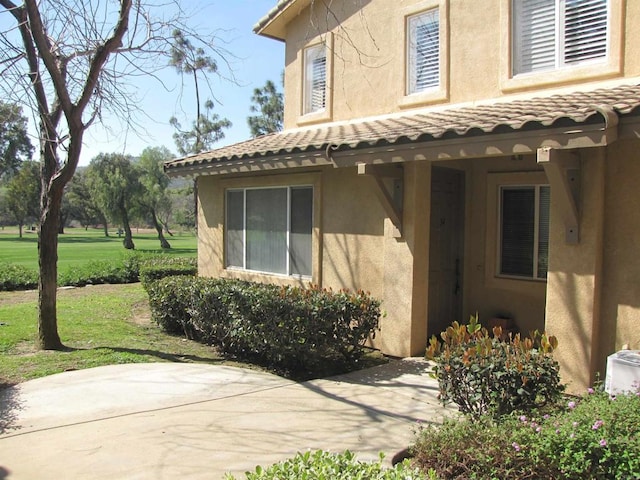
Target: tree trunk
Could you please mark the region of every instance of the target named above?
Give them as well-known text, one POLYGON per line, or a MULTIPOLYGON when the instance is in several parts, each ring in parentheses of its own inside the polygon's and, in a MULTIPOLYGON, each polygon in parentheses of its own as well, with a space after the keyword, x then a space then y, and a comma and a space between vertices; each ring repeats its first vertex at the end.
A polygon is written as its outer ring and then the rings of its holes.
POLYGON ((123 224, 123 228, 125 233, 125 238, 124 236, 123 244, 125 249, 136 249, 132 237, 132 233, 127 213, 126 208, 122 208, 121 211, 122 220, 123 224))
POLYGON ((102 223, 104 231, 104 235, 105 237, 109 237, 108 226, 108 222, 106 216, 103 216, 102 219, 102 223))
POLYGON ((158 238, 162 249, 171 249, 171 245, 166 239, 163 234, 163 228, 158 221, 156 214, 154 209, 151 209, 151 216, 152 222, 158 234, 158 238))
POLYGON ((50 350, 60 350, 64 348, 59 336, 57 328, 57 255, 58 233, 60 218, 60 209, 62 197, 62 192, 57 193, 43 188, 42 201, 42 209, 38 239, 39 273, 39 313, 37 346, 41 349, 50 350))
POLYGON ((23 238, 23 225, 20 221, 18 224, 19 230, 19 238, 23 238))

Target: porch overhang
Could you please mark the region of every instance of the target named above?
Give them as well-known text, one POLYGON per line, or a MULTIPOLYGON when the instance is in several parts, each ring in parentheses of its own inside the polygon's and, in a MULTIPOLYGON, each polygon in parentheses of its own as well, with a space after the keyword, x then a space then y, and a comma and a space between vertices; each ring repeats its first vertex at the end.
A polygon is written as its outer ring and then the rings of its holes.
POLYGON ((609 145, 623 135, 638 135, 640 123, 640 85, 627 85, 614 88, 497 103, 427 109, 401 115, 393 115, 284 131, 259 137, 222 148, 165 163, 165 171, 170 176, 188 176, 238 174, 324 166, 347 167, 359 164, 382 164, 412 161, 436 161, 486 157, 536 154, 540 148, 567 150, 609 145))

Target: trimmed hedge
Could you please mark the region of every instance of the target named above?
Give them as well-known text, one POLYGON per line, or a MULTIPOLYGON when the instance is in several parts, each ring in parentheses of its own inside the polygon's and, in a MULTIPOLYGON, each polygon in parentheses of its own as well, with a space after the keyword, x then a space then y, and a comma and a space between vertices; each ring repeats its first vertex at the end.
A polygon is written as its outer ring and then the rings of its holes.
MULTIPOLYGON (((171 275, 197 275, 196 258, 176 257, 163 254, 155 254, 135 252, 125 254, 117 261, 100 260, 90 261, 85 264, 66 268, 58 272, 58 286, 83 286, 93 284, 115 284, 132 283, 140 281, 147 282, 171 275)), ((0 291, 28 290, 37 288, 38 282, 38 271, 19 265, 4 263, 0 263, 0 291)))
POLYGON ((37 272, 26 267, 20 265, 4 263, 0 262, 0 291, 27 290, 37 288, 39 276, 37 272))
POLYGON ((380 318, 380 303, 364 292, 334 291, 312 287, 308 288, 286 287, 235 280, 182 277, 168 277, 147 285, 153 320, 168 332, 183 334, 192 339, 215 345, 223 352, 285 372, 304 372, 311 375, 322 374, 359 361, 365 351, 364 342, 375 335, 380 318))

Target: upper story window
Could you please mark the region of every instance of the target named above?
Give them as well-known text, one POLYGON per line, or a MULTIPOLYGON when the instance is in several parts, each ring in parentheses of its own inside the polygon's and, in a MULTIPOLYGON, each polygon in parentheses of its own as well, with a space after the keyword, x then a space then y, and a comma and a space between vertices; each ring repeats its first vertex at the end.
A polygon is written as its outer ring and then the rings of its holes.
POLYGON ((439 9, 435 8, 408 18, 407 25, 407 69, 407 94, 419 93, 440 86, 440 40, 439 9))
POLYGON ((513 0, 513 32, 513 75, 563 68, 591 62, 601 62, 607 59, 609 44, 609 0, 513 0))
POLYGON ((327 47, 323 44, 305 48, 304 57, 304 103, 303 114, 307 114, 324 111, 327 105, 327 47))

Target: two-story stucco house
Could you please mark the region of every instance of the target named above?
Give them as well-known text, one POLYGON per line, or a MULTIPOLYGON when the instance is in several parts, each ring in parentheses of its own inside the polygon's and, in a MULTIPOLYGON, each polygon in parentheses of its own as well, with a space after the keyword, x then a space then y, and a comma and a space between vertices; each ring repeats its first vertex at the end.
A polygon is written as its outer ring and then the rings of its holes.
POLYGON ((255 27, 256 33, 285 42, 285 131, 167 163, 167 174, 198 179, 199 274, 292 284, 368 290, 382 301, 386 313, 374 345, 392 356, 423 355, 428 335, 438 333, 453 320, 466 321, 476 310, 484 321, 496 316, 511 317, 521 332, 542 328, 558 337, 563 380, 576 392, 593 381, 597 372, 604 373, 606 356, 625 346, 640 350, 640 0, 338 0, 280 0, 255 27))

